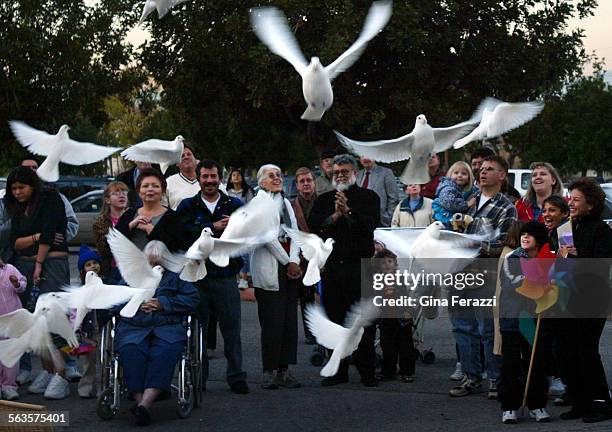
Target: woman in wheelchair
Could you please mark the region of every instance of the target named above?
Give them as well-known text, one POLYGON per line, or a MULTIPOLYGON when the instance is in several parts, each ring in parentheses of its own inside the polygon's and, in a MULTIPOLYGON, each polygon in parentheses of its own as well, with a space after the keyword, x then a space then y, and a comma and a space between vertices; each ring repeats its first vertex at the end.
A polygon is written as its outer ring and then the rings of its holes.
MULTIPOLYGON (((198 291, 192 284, 181 280, 177 274, 166 270, 152 299, 142 304, 134 317, 130 318, 120 317, 116 328, 115 347, 119 354, 119 362, 123 370, 123 376, 127 389, 137 402, 130 410, 135 417, 138 425, 150 425, 150 406, 162 391, 170 391, 174 371, 184 349, 187 335, 182 323, 189 313, 195 312, 199 299, 198 291)), ((117 316, 122 306, 113 309, 117 316)), ((151 266, 161 264, 151 262, 151 266)))

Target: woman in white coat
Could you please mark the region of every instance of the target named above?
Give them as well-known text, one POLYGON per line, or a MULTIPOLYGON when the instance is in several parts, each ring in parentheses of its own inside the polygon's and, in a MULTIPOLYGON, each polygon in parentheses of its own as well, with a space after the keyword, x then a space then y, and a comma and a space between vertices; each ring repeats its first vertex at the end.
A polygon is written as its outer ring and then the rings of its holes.
MULTIPOLYGON (((283 229, 279 225, 279 237, 274 241, 254 250, 251 255, 252 278, 258 307, 258 313, 261 329, 261 343, 263 368, 262 389, 275 389, 279 387, 295 388, 301 385, 290 373, 288 367, 297 362, 297 317, 298 281, 301 276, 299 248, 296 243, 290 242, 283 229)), ((294 212, 290 202, 282 196, 283 186, 282 173, 279 166, 269 164, 261 166, 256 177, 260 188, 259 194, 267 194, 278 202, 281 225, 286 225, 298 230, 294 212)))

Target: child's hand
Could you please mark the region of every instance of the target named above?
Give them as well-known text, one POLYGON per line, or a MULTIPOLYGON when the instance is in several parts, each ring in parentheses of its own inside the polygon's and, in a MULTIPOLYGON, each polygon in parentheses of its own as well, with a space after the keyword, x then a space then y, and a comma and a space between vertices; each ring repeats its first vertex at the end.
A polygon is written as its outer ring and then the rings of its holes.
POLYGON ((468 208, 474 207, 476 204, 476 199, 474 196, 467 201, 467 204, 468 208))
POLYGON ((18 279, 15 275, 11 275, 9 278, 9 280, 13 285, 16 289, 20 287, 20 284, 18 279))

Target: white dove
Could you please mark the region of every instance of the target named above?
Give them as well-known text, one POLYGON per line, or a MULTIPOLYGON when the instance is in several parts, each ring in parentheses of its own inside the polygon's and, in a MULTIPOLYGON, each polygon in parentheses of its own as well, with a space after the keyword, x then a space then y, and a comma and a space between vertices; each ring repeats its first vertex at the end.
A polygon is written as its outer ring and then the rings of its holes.
POLYGON ((50 357, 56 362, 61 363, 61 357, 57 355, 57 349, 51 339, 50 333, 54 333, 62 337, 72 347, 78 347, 78 341, 65 312, 64 307, 56 298, 47 294, 41 294, 38 299, 33 314, 25 309, 19 309, 10 313, 0 316, 0 335, 11 338, 0 341, 0 362, 9 368, 16 364, 24 353, 31 352, 44 357, 50 357))
POLYGON ((320 121, 325 111, 329 109, 333 102, 333 94, 331 82, 334 78, 347 69, 360 57, 368 42, 382 30, 389 20, 392 10, 392 1, 379 1, 373 3, 367 16, 363 29, 357 40, 344 53, 328 66, 323 67, 318 57, 312 57, 310 63, 306 61, 293 34, 288 27, 286 18, 282 12, 273 7, 254 8, 251 13, 251 21, 253 29, 261 41, 268 46, 271 51, 288 61, 302 77, 302 87, 304 98, 308 106, 301 118, 310 121, 320 121))
POLYGON ((306 287, 314 285, 320 281, 320 271, 324 266, 333 249, 333 245, 335 241, 333 238, 329 238, 324 242, 317 234, 308 233, 282 226, 289 237, 298 244, 304 257, 308 262, 307 270, 303 278, 303 283, 306 287))
POLYGON ((76 316, 73 322, 73 327, 75 331, 79 328, 87 313, 92 310, 108 309, 116 305, 128 302, 133 296, 142 294, 139 289, 116 285, 107 285, 103 283, 101 278, 92 271, 86 273, 84 285, 79 287, 69 286, 63 288, 64 293, 58 293, 66 304, 71 309, 76 309, 76 316))
POLYGON ((443 223, 436 221, 425 228, 377 228, 374 232, 374 240, 381 243, 399 258, 408 259, 408 266, 399 266, 410 269, 413 273, 423 269, 430 273, 454 273, 463 269, 474 259, 479 255, 482 242, 495 240, 499 235, 499 230, 493 230, 490 225, 484 224, 483 234, 465 234, 446 230, 443 223))
POLYGON ((481 103, 470 121, 480 124, 469 135, 456 141, 453 145, 454 149, 458 149, 473 141, 488 139, 496 137, 517 128, 531 120, 539 114, 544 107, 544 102, 507 103, 493 98, 486 98, 481 103))
POLYGON ((184 149, 184 139, 180 134, 172 141, 167 141, 156 139, 150 139, 133 145, 121 152, 121 156, 127 160, 133 161, 155 163, 159 164, 162 173, 165 173, 169 166, 179 163, 184 149))
POLYGON ((414 129, 408 134, 396 139, 367 142, 361 142, 350 139, 335 131, 337 137, 344 147, 360 156, 381 162, 389 163, 409 159, 407 164, 400 178, 404 184, 423 184, 429 182, 430 178, 427 164, 432 155, 450 148, 455 141, 469 133, 475 126, 474 122, 464 122, 445 128, 432 128, 427 122, 426 116, 422 114, 416 118, 414 129))
POLYGON ((312 304, 308 305, 305 312, 307 325, 319 344, 334 351, 331 356, 325 367, 321 370, 320 375, 327 377, 334 376, 337 372, 340 365, 340 361, 350 355, 357 349, 362 337, 365 328, 372 324, 379 317, 379 311, 371 301, 363 300, 358 304, 354 305, 346 317, 344 327, 329 320, 323 309, 320 305, 312 304))
POLYGON ((214 264, 220 267, 228 266, 230 257, 240 255, 262 244, 274 241, 279 234, 280 222, 280 212, 279 205, 284 205, 283 201, 275 201, 266 191, 260 191, 250 202, 243 206, 238 208, 231 214, 227 225, 220 238, 214 240, 215 245, 209 257, 214 264))
POLYGON ((158 14, 158 19, 162 19, 170 10, 172 8, 181 3, 182 3, 188 0, 146 0, 143 9, 142 14, 138 23, 139 25, 142 24, 147 16, 156 10, 157 10, 158 14))
POLYGON ((90 143, 74 141, 68 136, 69 126, 63 124, 56 135, 51 135, 43 131, 38 130, 20 121, 10 121, 9 125, 14 135, 20 144, 33 154, 47 157, 37 170, 37 175, 45 182, 55 182, 60 178, 59 167, 60 162, 71 165, 84 165, 94 163, 104 159, 122 149, 117 147, 107 147, 90 143))
POLYGON ((152 267, 149 263, 147 256, 135 245, 121 233, 112 227, 107 234, 108 243, 119 268, 122 277, 128 283, 130 287, 139 289, 140 292, 133 296, 120 312, 120 316, 131 318, 136 314, 141 304, 150 300, 154 295, 162 278, 164 269, 159 265, 152 267))

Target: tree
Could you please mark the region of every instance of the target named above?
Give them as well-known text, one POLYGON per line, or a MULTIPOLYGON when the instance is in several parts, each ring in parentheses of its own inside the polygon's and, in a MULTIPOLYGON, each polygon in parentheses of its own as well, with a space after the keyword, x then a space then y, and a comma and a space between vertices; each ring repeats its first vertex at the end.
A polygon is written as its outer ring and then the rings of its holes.
MULTIPOLYGON (((315 159, 314 148, 328 146, 335 142, 331 129, 337 129, 353 138, 369 140, 403 135, 412 128, 416 114, 425 113, 431 125, 444 126, 466 119, 484 96, 493 96, 512 101, 526 100, 560 92, 565 81, 577 75, 585 58, 580 30, 567 32, 566 24, 573 15, 588 16, 596 5, 596 0, 567 1, 527 0, 432 1, 428 0, 395 1, 393 15, 388 25, 368 46, 358 62, 334 81, 335 104, 320 124, 310 125, 298 119, 305 108, 299 77, 288 63, 273 54, 257 40, 250 28, 248 10, 241 0, 208 0, 204 2, 188 2, 178 7, 175 14, 159 21, 148 20, 152 37, 142 48, 141 63, 165 90, 162 103, 171 112, 183 134, 192 140, 201 153, 218 157, 225 163, 257 165, 272 159, 288 168, 315 159)), ((317 54, 324 64, 329 64, 356 40, 371 1, 329 0, 324 5, 294 0, 276 0, 273 4, 284 11, 306 57, 317 54)))
POLYGON ((67 0, 7 0, 0 3, 0 38, 4 43, 0 44, 0 141, 8 157, 1 159, 0 170, 8 170, 16 163, 16 159, 26 154, 15 141, 7 125, 8 119, 17 119, 25 121, 34 127, 55 133, 64 122, 74 127, 80 119, 84 119, 97 129, 106 121, 101 101, 109 94, 127 92, 143 80, 139 70, 128 68, 132 55, 132 47, 124 41, 132 15, 123 16, 125 11, 133 6, 126 0, 75 1, 67 0))

